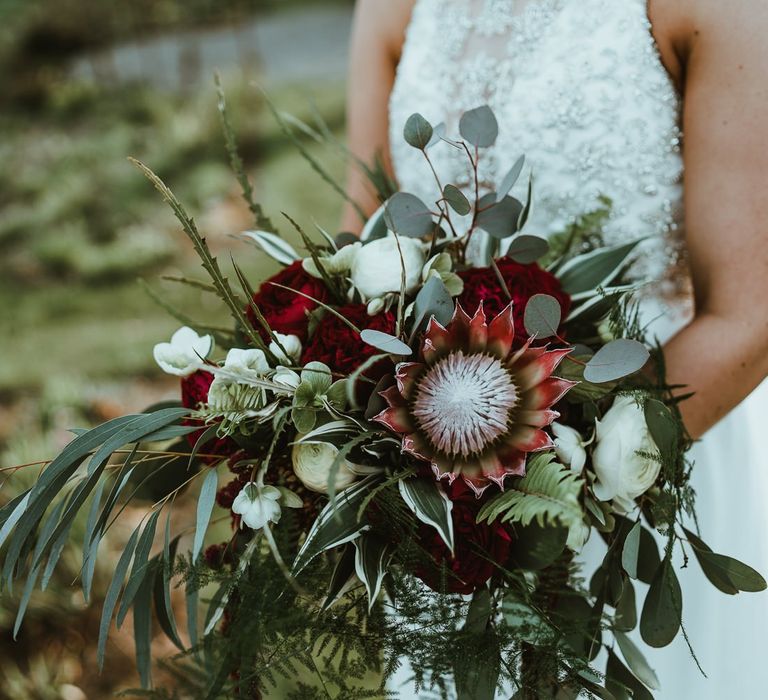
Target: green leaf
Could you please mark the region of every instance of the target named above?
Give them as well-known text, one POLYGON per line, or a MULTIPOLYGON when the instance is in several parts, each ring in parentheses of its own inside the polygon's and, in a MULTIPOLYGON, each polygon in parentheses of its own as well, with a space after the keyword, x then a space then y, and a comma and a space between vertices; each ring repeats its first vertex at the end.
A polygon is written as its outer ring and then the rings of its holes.
POLYGON ((401 495, 406 504, 421 522, 434 528, 438 533, 453 555, 454 549, 454 537, 452 513, 453 504, 437 482, 433 479, 415 478, 401 479, 398 484, 401 495))
POLYGON ((265 253, 278 262, 284 265, 289 265, 301 258, 291 245, 275 234, 264 231, 256 230, 242 232, 241 236, 251 241, 265 253))
POLYGON ((608 653, 608 659, 606 667, 606 686, 617 700, 653 700, 653 696, 621 662, 615 654, 609 648, 608 653))
POLYGON ((535 294, 528 302, 525 309, 524 320, 525 329, 530 336, 535 336, 538 340, 556 336, 562 317, 562 310, 560 304, 554 297, 544 294, 535 294))
POLYGON ((294 575, 298 575, 312 560, 322 552, 353 540, 369 527, 364 521, 358 520, 357 509, 378 477, 373 474, 345 490, 333 502, 329 502, 323 509, 315 521, 294 561, 292 569, 294 575))
POLYGON ((682 611, 682 595, 679 583, 670 559, 666 558, 657 572, 647 593, 641 616, 640 627, 641 636, 646 643, 653 647, 658 648, 667 646, 674 640, 680 628, 682 611))
POLYGON ((621 632, 616 632, 615 637, 623 655, 625 660, 633 674, 643 683, 652 690, 657 690, 661 688, 656 674, 650 666, 642 653, 630 638, 621 632))
POLYGON ((360 234, 360 240, 366 242, 386 237, 388 232, 386 218, 386 204, 382 204, 367 221, 360 234))
POLYGON ((87 519, 83 545, 82 585, 85 603, 89 602, 92 582, 95 569, 96 558, 99 542, 99 538, 93 538, 95 528, 98 521, 99 509, 103 493, 107 480, 105 479, 100 481, 93 496, 91 505, 87 519))
POLYGON ((516 597, 511 591, 505 595, 502 605, 502 612, 505 623, 519 640, 535 646, 545 646, 553 643, 557 638, 559 633, 541 613, 529 603, 516 597))
POLYGON ((762 575, 751 567, 733 558, 713 552, 703 541, 690 531, 685 528, 685 533, 693 549, 695 555, 706 577, 713 585, 726 594, 736 594, 740 591, 747 592, 761 592, 766 590, 766 582, 762 575))
POLYGON ((525 226, 528 220, 532 206, 533 198, 533 174, 531 174, 529 178, 526 201, 523 210, 520 215, 517 226, 518 230, 522 230, 525 226))
POLYGON ((166 521, 163 553, 155 557, 160 571, 155 577, 153 595, 155 612, 159 624, 165 634, 180 651, 184 651, 185 647, 180 639, 170 594, 170 581, 180 535, 170 540, 170 512, 166 521))
POLYGON ((600 384, 615 381, 629 376, 641 370, 650 358, 650 354, 646 346, 638 341, 626 339, 620 339, 611 342, 600 349, 588 363, 584 371, 584 378, 591 383, 600 384))
POLYGON ((568 261, 557 273, 564 291, 569 294, 573 295, 608 286, 618 275, 626 264, 630 255, 642 239, 630 243, 608 248, 601 248, 576 257, 568 261))
POLYGON ((506 196, 507 196, 517 182, 525 164, 525 155, 522 155, 515 163, 505 176, 497 193, 497 201, 501 201, 506 196))
POLYGON ((591 359, 591 355, 581 354, 577 352, 566 357, 557 369, 556 376, 578 383, 570 389, 566 397, 569 402, 581 403, 588 402, 595 402, 609 394, 615 387, 614 383, 595 384, 584 380, 584 370, 587 362, 591 359))
POLYGON ((479 511, 478 522, 486 521, 491 523, 500 517, 503 522, 518 522, 525 526, 535 521, 541 526, 558 523, 568 528, 582 521, 584 516, 579 498, 584 482, 579 476, 555 461, 552 453, 535 454, 530 460, 525 477, 512 483, 506 492, 501 493, 490 501, 479 511))
POLYGON ((639 556, 640 540, 642 526, 639 520, 632 528, 625 540, 622 552, 622 566, 629 576, 633 579, 638 579, 637 573, 639 556))
POLYGON ((475 644, 477 653, 470 656, 457 655, 454 664, 454 674, 456 685, 457 700, 494 700, 501 667, 499 639, 493 627, 488 627, 483 635, 479 636, 475 644))
POLYGON ((394 195, 386 202, 384 216, 388 229, 400 235, 416 238, 423 238, 431 233, 435 227, 431 212, 424 202, 414 195, 408 193, 400 192, 394 195))
POLYGON ((543 526, 534 521, 528 527, 518 524, 514 526, 515 537, 510 550, 510 560, 515 566, 525 570, 538 571, 554 563, 562 554, 566 546, 568 535, 568 529, 564 527, 543 526))
POLYGON ((407 143, 416 149, 423 150, 429 145, 433 135, 433 128, 429 122, 419 113, 414 113, 407 119, 404 129, 404 137, 407 143))
POLYGON ((361 340, 366 344, 393 355, 407 356, 412 354, 412 349, 398 338, 387 333, 370 329, 364 329, 360 336, 361 340))
POLYGON ((193 544, 192 553, 192 562, 196 561, 202 549, 206 532, 208 527, 215 502, 218 480, 218 476, 216 470, 211 468, 205 478, 200 493, 198 500, 196 518, 196 527, 193 544))
POLYGON ((369 601, 369 613, 378 598, 385 575, 392 557, 392 548, 389 542, 372 534, 368 533, 354 540, 355 554, 355 570, 358 577, 365 585, 369 601))
POLYGON ((485 632, 487 628, 491 613, 491 598, 490 591, 486 584, 475 591, 469 605, 466 622, 465 621, 464 630, 470 633, 479 635, 485 632))
POLYGON ((129 564, 135 550, 140 528, 138 526, 130 537, 115 567, 115 571, 107 591, 103 605, 99 631, 99 636, 97 648, 97 661, 99 669, 103 669, 106 643, 114 609, 128 569, 129 564))
POLYGON ((523 205, 518 199, 508 196, 497 203, 495 193, 489 193, 480 199, 478 203, 478 209, 476 221, 477 226, 495 239, 505 239, 517 233, 520 216, 523 210, 523 205))
POLYGON ((434 316, 436 321, 445 327, 449 323, 455 310, 455 305, 452 298, 445 285, 438 277, 432 276, 426 282, 417 295, 414 306, 414 319, 413 329, 415 333, 419 330, 424 320, 434 316))
POLYGON ((614 620, 614 629, 625 632, 629 632, 635 629, 638 621, 635 590, 631 581, 625 580, 622 593, 616 607, 616 614, 614 620))
POLYGON ((467 142, 479 148, 486 148, 492 146, 496 141, 498 134, 498 123, 494 114, 489 106, 483 104, 483 106, 473 109, 464 113, 460 119, 459 130, 461 135, 467 142))
POLYGON ((330 580, 327 593, 322 605, 322 610, 327 610, 339 600, 347 588, 355 573, 355 563, 357 550, 353 545, 347 544, 338 559, 330 580))
POLYGON ((14 507, 6 518, 0 531, 0 546, 1 548, 8 536, 25 512, 32 494, 29 490, 17 500, 14 507))
POLYGON ((120 628, 128 611, 150 570, 149 561, 149 554, 153 543, 156 530, 156 526, 161 510, 157 510, 150 516, 138 541, 131 571, 121 601, 116 618, 116 626, 120 628))
POLYGON ((443 190, 443 197, 452 209, 459 215, 464 216, 470 213, 471 209, 471 205, 468 199, 459 188, 451 184, 447 184, 443 190))
POLYGON ((517 263, 524 264, 530 264, 535 262, 546 255, 549 251, 549 243, 544 239, 537 236, 527 235, 519 235, 514 238, 505 255, 517 263))
POLYGON ((151 636, 152 628, 151 609, 152 593, 156 571, 155 567, 151 567, 143 579, 136 595, 133 615, 136 662, 142 688, 148 690, 151 686, 151 636))
POLYGON ((644 415, 649 431, 665 463, 670 464, 676 460, 678 452, 678 442, 679 430, 677 424, 668 407, 662 402, 656 399, 650 399, 645 402, 644 415))

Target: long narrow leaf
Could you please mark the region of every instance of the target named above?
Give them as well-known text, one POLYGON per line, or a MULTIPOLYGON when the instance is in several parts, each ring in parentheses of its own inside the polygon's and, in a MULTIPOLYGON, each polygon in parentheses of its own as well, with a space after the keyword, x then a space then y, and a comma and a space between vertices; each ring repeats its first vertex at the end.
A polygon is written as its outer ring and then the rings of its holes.
POLYGON ((131 571, 121 600, 116 619, 116 626, 120 628, 129 609, 150 571, 149 560, 149 555, 154 539, 158 518, 162 511, 159 509, 150 516, 138 541, 131 571))
POLYGON ((216 470, 212 468, 207 474, 203 483, 198 501, 196 520, 196 527, 192 551, 192 562, 196 561, 202 547, 215 502, 218 479, 216 470))

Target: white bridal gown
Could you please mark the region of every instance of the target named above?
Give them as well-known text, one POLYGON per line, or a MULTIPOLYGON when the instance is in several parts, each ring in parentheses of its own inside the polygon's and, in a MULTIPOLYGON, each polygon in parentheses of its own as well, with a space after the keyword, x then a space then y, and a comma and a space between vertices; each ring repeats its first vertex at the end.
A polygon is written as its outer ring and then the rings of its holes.
MULTIPOLYGON (((401 136, 407 116, 418 111, 434 124, 446 122, 448 136, 458 135, 458 116, 468 109, 489 103, 499 120, 500 134, 495 147, 482 152, 480 175, 482 191, 494 189, 520 154, 525 154, 535 173, 534 208, 526 230, 542 236, 559 231, 577 218, 598 208, 603 195, 614 202, 606 233, 609 244, 650 236, 634 272, 658 281, 643 308, 649 318, 659 317, 653 330, 665 339, 690 320, 689 281, 684 262, 680 99, 657 53, 645 0, 416 0, 390 104, 391 150, 400 187, 432 203, 438 198, 435 182, 420 152, 406 145, 401 136)), ((694 560, 686 570, 678 570, 684 592, 684 625, 708 679, 697 670, 681 634, 667 649, 647 651, 649 659, 659 676, 662 688, 655 696, 664 700, 755 700, 768 697, 768 594, 723 595, 707 582, 694 560)), ((693 448, 696 467, 693 478, 703 538, 715 551, 734 556, 768 574, 768 473, 763 422, 768 416, 768 382, 764 384, 693 448)), ((463 153, 441 142, 429 151, 441 179, 470 189, 470 173, 463 153)), ((404 698, 417 697, 404 669, 392 685, 404 698)), ((514 193, 524 198, 527 177, 523 175, 514 193)), ((600 554, 585 554, 591 570, 600 554)))

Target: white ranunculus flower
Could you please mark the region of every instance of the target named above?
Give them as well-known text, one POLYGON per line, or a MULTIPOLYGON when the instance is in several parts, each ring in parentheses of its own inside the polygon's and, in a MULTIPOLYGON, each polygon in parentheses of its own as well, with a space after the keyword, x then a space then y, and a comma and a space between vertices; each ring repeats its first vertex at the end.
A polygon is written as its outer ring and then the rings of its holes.
POLYGON ((155 345, 153 352, 154 359, 164 372, 177 376, 184 377, 189 376, 204 365, 203 360, 208 357, 214 346, 213 338, 209 335, 200 336, 192 329, 185 326, 176 331, 173 335, 170 342, 159 343, 155 345))
POLYGON ((562 463, 568 466, 575 472, 582 472, 586 461, 586 454, 581 434, 571 427, 561 424, 557 422, 553 422, 551 427, 555 437, 555 450, 558 457, 562 463))
POLYGON ((597 480, 594 491, 596 496, 602 501, 613 500, 616 505, 626 511, 634 509, 634 500, 650 489, 654 484, 660 472, 660 462, 637 453, 654 453, 658 451, 647 426, 643 410, 632 396, 621 396, 615 400, 613 405, 601 421, 597 421, 596 444, 592 456, 592 461, 597 480))
MULTIPOLYGON (((331 468, 339 452, 337 448, 329 443, 298 442, 293 445, 292 457, 293 468, 296 475, 307 488, 313 491, 321 493, 328 493, 328 482, 331 468)), ((352 469, 350 464, 345 461, 338 468, 335 478, 335 486, 337 492, 349 486, 357 479, 357 475, 352 469)))
POLYGON ((289 365, 292 365, 298 362, 302 352, 302 344, 300 338, 295 335, 286 335, 275 332, 274 334, 279 341, 280 345, 273 341, 270 344, 269 348, 272 353, 279 361, 289 365))
MULTIPOLYGON (((344 246, 330 256, 321 256, 319 259, 325 273, 330 276, 347 274, 350 270, 358 251, 362 247, 362 243, 355 243, 344 246)), ((311 276, 320 279, 322 275, 317 266, 313 258, 309 257, 302 261, 302 268, 311 276)))
POLYGON ((402 269, 404 263, 406 274, 406 292, 412 293, 419 284, 425 256, 420 242, 410 238, 389 236, 371 242, 361 247, 355 256, 351 270, 352 283, 366 300, 375 299, 389 293, 399 293, 401 287, 402 269))
POLYGON ((298 373, 285 367, 279 366, 272 378, 272 382, 286 389, 286 394, 292 394, 294 390, 298 387, 301 382, 301 378, 298 373))
POLYGON ((254 482, 248 482, 233 501, 232 512, 242 517, 242 523, 252 529, 257 530, 261 529, 270 523, 277 523, 281 516, 281 507, 279 503, 281 496, 281 491, 272 486, 260 486, 254 482))

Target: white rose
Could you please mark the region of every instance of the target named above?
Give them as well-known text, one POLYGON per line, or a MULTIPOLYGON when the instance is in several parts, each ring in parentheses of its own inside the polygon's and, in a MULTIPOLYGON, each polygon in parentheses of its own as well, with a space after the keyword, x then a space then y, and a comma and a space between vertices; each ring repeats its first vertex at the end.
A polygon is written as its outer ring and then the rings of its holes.
POLYGON ((164 372, 177 376, 184 377, 189 376, 204 365, 203 360, 208 357, 213 348, 214 342, 210 335, 200 336, 192 329, 185 326, 176 331, 173 335, 170 342, 156 344, 153 351, 154 359, 164 372))
POLYGON ((280 520, 281 512, 279 501, 282 493, 276 488, 271 486, 260 486, 254 482, 248 482, 233 501, 232 512, 242 517, 242 523, 255 530, 261 529, 271 522, 276 523, 280 520))
POLYGON ((657 448, 648 430, 643 410, 632 396, 623 396, 616 399, 602 421, 597 421, 596 444, 592 457, 593 467, 598 480, 594 487, 595 495, 602 501, 612 501, 626 512, 634 508, 634 500, 653 486, 660 472, 660 462, 637 453, 657 453, 657 448))
POLYGON ((575 472, 582 472, 586 461, 586 454, 581 434, 573 428, 564 425, 557 422, 553 422, 551 427, 555 437, 555 450, 558 457, 562 463, 568 466, 575 472))
MULTIPOLYGON (((339 452, 335 446, 327 443, 305 443, 297 442, 294 446, 292 452, 293 469, 296 475, 309 490, 327 494, 328 488, 328 481, 332 466, 339 452)), ((348 487, 356 480, 357 476, 352 470, 348 462, 344 461, 340 464, 335 477, 335 488, 337 492, 348 487)))
POLYGON ((286 335, 275 332, 274 334, 280 344, 274 341, 271 342, 269 348, 272 353, 279 361, 289 365, 294 364, 298 362, 302 352, 302 344, 300 338, 295 335, 286 335))
POLYGON ((389 293, 399 293, 401 287, 402 269, 404 263, 406 274, 406 292, 411 293, 418 287, 424 262, 424 254, 420 242, 411 238, 389 236, 375 240, 361 247, 355 256, 351 270, 352 283, 366 300, 377 298, 389 293))

